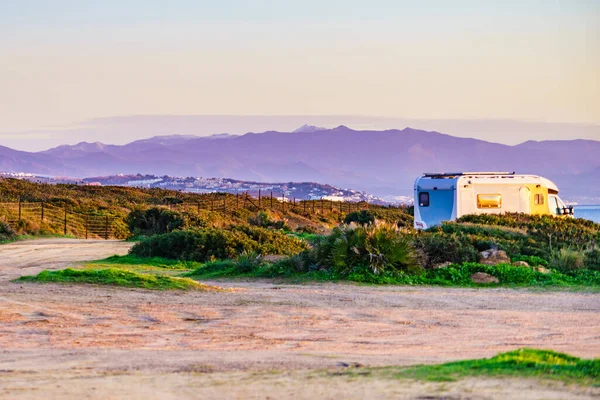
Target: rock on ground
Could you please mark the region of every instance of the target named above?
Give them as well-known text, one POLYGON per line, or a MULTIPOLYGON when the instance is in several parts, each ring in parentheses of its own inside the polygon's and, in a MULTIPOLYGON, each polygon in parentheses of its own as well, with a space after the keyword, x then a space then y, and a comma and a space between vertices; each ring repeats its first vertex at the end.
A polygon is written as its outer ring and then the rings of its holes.
POLYGON ((494 283, 499 283, 499 279, 489 274, 481 272, 477 272, 470 277, 473 283, 481 284, 494 283))

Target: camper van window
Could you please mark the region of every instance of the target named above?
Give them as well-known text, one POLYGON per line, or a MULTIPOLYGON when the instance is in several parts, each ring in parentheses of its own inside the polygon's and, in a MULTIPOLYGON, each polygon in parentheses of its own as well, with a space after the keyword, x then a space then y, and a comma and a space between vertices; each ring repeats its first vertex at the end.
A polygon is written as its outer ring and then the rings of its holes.
POLYGON ((502 198, 501 194, 477 194, 477 208, 502 208, 502 198))
POLYGON ((429 193, 427 192, 420 192, 419 195, 419 206, 424 207, 428 207, 430 203, 429 193))
POLYGON ((544 203, 544 195, 542 194, 536 194, 534 198, 534 204, 537 205, 543 205, 544 203))
POLYGON ((558 199, 554 196, 549 196, 549 210, 551 214, 555 215, 559 214, 559 206, 557 200, 558 199))

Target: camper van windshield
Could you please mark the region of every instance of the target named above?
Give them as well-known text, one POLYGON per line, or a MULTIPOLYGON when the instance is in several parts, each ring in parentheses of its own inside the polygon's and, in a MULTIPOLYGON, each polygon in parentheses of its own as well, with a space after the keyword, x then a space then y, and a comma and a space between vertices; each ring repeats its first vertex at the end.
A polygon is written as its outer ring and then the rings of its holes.
POLYGON ((567 214, 569 213, 565 210, 569 210, 568 209, 563 202, 558 196, 549 196, 549 211, 554 215, 558 215, 567 214))

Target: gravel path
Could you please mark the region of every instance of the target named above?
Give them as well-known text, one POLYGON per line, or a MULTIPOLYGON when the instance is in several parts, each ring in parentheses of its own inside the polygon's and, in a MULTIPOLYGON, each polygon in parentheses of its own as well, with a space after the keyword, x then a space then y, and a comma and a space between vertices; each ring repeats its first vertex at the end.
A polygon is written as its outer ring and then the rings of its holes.
MULTIPOLYGON (((111 398, 111 391, 129 381, 128 390, 113 398, 166 398, 174 387, 199 385, 205 397, 223 397, 230 390, 220 382, 240 378, 235 398, 266 398, 273 387, 292 388, 291 393, 283 389, 276 398, 313 398, 319 394, 304 387, 306 370, 337 368, 340 362, 357 362, 365 366, 405 365, 484 357, 522 347, 546 348, 588 358, 600 356, 600 295, 596 293, 535 291, 504 289, 453 289, 433 287, 360 286, 341 284, 281 284, 271 281, 220 281, 207 283, 233 288, 232 292, 162 292, 97 286, 14 283, 11 279, 49 269, 63 268, 75 262, 103 258, 113 254, 126 254, 131 244, 122 242, 51 239, 21 242, 0 247, 0 398, 35 398, 42 386, 46 397, 50 386, 58 397, 79 398, 83 390, 92 398, 111 398), (274 369, 284 372, 274 377, 267 372, 274 369), (155 382, 150 386, 141 385, 148 380, 155 382), (245 381, 256 374, 260 379, 245 381)), ((575 388, 536 386, 536 382, 516 381, 514 385, 488 385, 480 390, 493 398, 510 398, 521 385, 538 388, 531 393, 541 398, 585 397, 597 393, 575 388)), ((406 386, 405 394, 389 390, 390 381, 370 380, 378 397, 415 397, 419 391, 442 390, 429 384, 414 383, 406 386)), ((356 385, 355 393, 361 393, 360 383, 318 376, 310 382, 338 382, 323 385, 323 397, 348 397, 339 391, 356 385)), ((464 393, 461 383, 446 385, 447 393, 464 393)))

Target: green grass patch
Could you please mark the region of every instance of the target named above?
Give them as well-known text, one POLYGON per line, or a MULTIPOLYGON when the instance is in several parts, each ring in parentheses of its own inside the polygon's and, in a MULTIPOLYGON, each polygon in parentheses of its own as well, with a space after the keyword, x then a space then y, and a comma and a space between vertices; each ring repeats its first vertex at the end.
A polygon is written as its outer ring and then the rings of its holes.
POLYGON ((43 271, 35 276, 24 276, 15 280, 19 282, 54 283, 60 283, 95 284, 159 290, 189 290, 216 289, 216 288, 201 284, 191 279, 185 278, 160 275, 145 274, 114 268, 96 270, 92 269, 79 270, 69 268, 64 270, 52 271, 43 271))
POLYGON ((497 284, 488 284, 484 286, 545 287, 581 286, 594 287, 600 287, 600 271, 584 270, 564 272, 553 270, 549 273, 544 273, 528 268, 503 264, 493 266, 474 263, 465 263, 461 264, 454 264, 445 268, 429 270, 414 274, 402 272, 395 274, 384 273, 377 275, 371 273, 365 268, 352 273, 345 279, 362 283, 385 284, 420 285, 459 286, 482 286, 472 282, 470 278, 474 273, 483 272, 496 277, 501 281, 497 284))
POLYGON ((173 270, 192 270, 202 265, 201 263, 192 261, 185 261, 162 258, 158 257, 148 258, 144 258, 131 255, 119 256, 115 255, 101 260, 92 261, 91 264, 98 265, 108 265, 125 266, 123 265, 153 267, 154 269, 173 270))
POLYGON ((390 373, 396 378, 412 379, 434 381, 454 381, 464 377, 477 376, 495 376, 560 380, 567 383, 575 383, 595 386, 600 385, 600 359, 582 359, 562 353, 546 350, 524 348, 514 351, 499 354, 493 358, 460 361, 436 365, 422 365, 405 368, 384 368, 383 371, 390 373))
POLYGON ((325 235, 314 233, 305 232, 301 232, 295 231, 297 232, 289 232, 287 233, 288 235, 308 242, 311 243, 316 240, 317 240, 325 235))
POLYGON ((583 270, 564 273, 556 271, 546 274, 529 268, 506 265, 500 265, 492 266, 473 263, 454 264, 446 268, 423 271, 419 273, 400 272, 396 273, 386 272, 379 274, 374 274, 367 267, 358 268, 347 276, 341 276, 328 269, 318 269, 307 272, 293 272, 285 260, 280 263, 259 265, 251 271, 240 272, 234 261, 229 260, 206 263, 201 265, 192 271, 183 275, 195 279, 230 278, 281 278, 295 282, 322 281, 348 281, 362 284, 389 285, 428 285, 452 287, 516 287, 600 290, 600 271, 583 270), (498 278, 500 282, 496 284, 476 284, 471 281, 470 276, 477 272, 485 272, 498 278))

